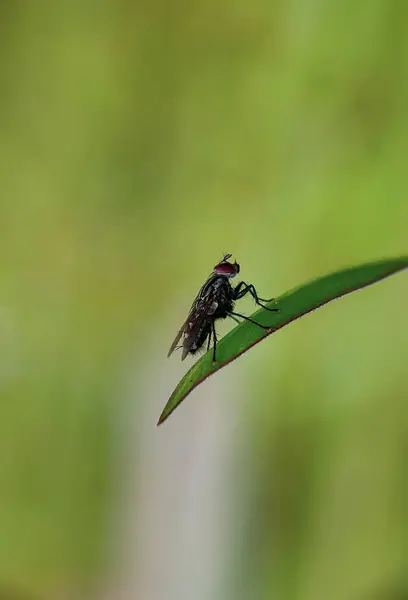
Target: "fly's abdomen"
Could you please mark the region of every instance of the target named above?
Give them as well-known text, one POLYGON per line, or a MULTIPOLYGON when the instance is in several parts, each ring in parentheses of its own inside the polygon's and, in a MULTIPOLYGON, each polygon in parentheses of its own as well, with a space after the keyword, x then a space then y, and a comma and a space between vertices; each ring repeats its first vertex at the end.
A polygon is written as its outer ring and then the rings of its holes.
POLYGON ((198 332, 195 340, 190 349, 190 354, 195 354, 204 344, 208 336, 211 332, 211 323, 206 323, 198 332))

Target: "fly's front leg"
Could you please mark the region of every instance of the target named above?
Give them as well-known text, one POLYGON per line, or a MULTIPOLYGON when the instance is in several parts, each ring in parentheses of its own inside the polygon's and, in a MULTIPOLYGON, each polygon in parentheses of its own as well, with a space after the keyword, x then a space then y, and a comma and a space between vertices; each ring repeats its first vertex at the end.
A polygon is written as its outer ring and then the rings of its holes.
POLYGON ((271 312, 279 312, 279 308, 269 308, 262 303, 266 302, 270 302, 274 300, 274 298, 268 299, 263 299, 258 297, 255 287, 251 284, 247 284, 243 281, 241 281, 234 290, 234 299, 237 300, 243 298, 248 292, 252 296, 257 304, 262 307, 271 312))

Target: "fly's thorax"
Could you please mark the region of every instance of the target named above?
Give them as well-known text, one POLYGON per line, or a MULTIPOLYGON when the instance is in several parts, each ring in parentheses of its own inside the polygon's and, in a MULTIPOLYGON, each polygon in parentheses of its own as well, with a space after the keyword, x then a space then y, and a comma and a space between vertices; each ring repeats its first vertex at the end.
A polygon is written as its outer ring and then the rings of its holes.
POLYGON ((233 309, 233 289, 229 281, 230 279, 220 276, 213 283, 213 289, 215 298, 217 305, 216 309, 212 312, 212 316, 213 320, 225 318, 233 309))
POLYGON ((232 288, 229 277, 222 275, 218 275, 213 278, 213 285, 216 290, 224 290, 232 293, 232 288))
POLYGON ((228 278, 222 275, 212 275, 206 282, 202 287, 198 295, 197 301, 204 300, 209 297, 218 299, 221 290, 228 290, 228 294, 232 294, 232 287, 230 283, 228 278))

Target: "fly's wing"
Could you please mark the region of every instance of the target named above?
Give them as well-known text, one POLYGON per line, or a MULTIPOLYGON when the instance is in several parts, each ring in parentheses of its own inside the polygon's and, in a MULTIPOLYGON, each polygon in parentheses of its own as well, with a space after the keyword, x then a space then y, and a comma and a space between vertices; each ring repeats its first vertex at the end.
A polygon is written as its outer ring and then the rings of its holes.
POLYGON ((204 326, 206 321, 216 309, 218 305, 216 299, 216 295, 212 289, 203 298, 199 298, 195 303, 186 322, 185 333, 185 337, 183 343, 182 360, 184 360, 192 348, 197 339, 197 336, 204 326))
POLYGON ((178 332, 169 350, 167 357, 170 357, 173 352, 176 348, 183 334, 187 334, 187 327, 191 316, 194 311, 202 290, 202 288, 201 288, 190 309, 189 315, 178 332))
POLYGON ((203 325, 206 318, 215 310, 216 306, 214 308, 214 294, 212 288, 206 293, 202 293, 206 286, 206 283, 198 294, 190 310, 188 317, 177 334, 172 344, 168 353, 168 357, 173 353, 183 335, 185 336, 183 347, 182 360, 184 360, 194 343, 198 332, 203 325))
POLYGON ((187 319, 177 334, 169 350, 167 357, 171 357, 170 356, 173 352, 177 346, 184 332, 185 332, 188 321, 188 317, 187 319))

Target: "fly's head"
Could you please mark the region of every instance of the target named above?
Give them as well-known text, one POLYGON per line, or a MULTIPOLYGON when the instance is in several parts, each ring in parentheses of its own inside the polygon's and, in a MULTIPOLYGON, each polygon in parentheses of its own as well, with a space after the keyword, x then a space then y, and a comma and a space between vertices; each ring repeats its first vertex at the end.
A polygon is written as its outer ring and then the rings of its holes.
POLYGON ((227 253, 223 258, 221 262, 216 265, 213 270, 215 274, 225 276, 223 277, 231 278, 235 277, 239 273, 240 269, 240 266, 235 260, 234 263, 228 262, 232 255, 227 253))

